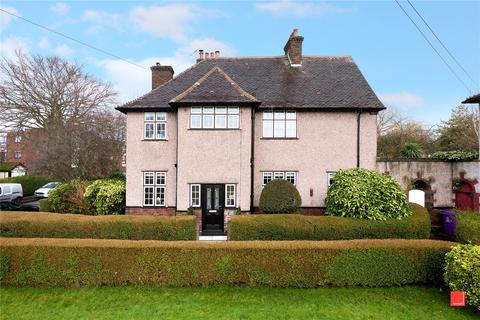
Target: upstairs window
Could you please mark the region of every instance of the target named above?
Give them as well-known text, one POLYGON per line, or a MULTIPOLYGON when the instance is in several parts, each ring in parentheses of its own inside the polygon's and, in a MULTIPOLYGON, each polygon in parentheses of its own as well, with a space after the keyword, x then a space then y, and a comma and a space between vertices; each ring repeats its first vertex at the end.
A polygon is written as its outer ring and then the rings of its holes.
POLYGON ((228 107, 222 106, 218 107, 208 106, 203 107, 191 107, 191 111, 190 128, 195 129, 239 129, 239 107, 228 107))
POLYGON ((146 112, 144 120, 144 139, 151 140, 166 140, 166 112, 146 112))
POLYGON ((15 151, 14 154, 14 158, 17 159, 21 159, 22 155, 21 156, 21 151, 15 151))
POLYGON ((297 138, 296 127, 296 111, 267 111, 263 113, 263 119, 262 123, 263 127, 263 138, 297 138))
POLYGON ((17 143, 20 143, 22 141, 22 137, 20 135, 16 135, 14 140, 16 144, 17 143))

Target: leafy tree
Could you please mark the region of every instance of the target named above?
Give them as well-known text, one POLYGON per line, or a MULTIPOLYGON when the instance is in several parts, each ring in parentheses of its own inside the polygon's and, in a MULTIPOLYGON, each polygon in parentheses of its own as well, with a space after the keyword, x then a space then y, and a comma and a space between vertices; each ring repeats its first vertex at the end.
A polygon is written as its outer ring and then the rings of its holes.
POLYGON ((477 124, 479 120, 479 115, 477 111, 464 105, 460 105, 453 110, 449 120, 443 121, 437 130, 438 137, 437 141, 438 147, 440 151, 475 151, 479 150, 479 145, 477 124))

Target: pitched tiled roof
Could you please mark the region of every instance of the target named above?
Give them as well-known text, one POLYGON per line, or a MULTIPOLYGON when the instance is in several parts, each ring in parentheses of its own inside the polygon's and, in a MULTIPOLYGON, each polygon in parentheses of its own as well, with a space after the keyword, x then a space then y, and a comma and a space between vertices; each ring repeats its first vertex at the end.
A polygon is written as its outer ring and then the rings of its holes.
POLYGON ((469 97, 463 101, 461 102, 464 103, 468 103, 466 104, 475 103, 480 103, 480 93, 478 94, 476 94, 469 97))
POLYGON ((172 110, 169 102, 190 89, 189 93, 183 97, 193 102, 194 97, 201 99, 201 93, 205 94, 212 85, 221 83, 223 92, 227 97, 233 93, 232 86, 237 86, 257 100, 261 102, 261 108, 292 107, 298 108, 351 109, 366 108, 376 110, 384 109, 383 105, 377 97, 363 76, 351 57, 315 57, 303 56, 302 67, 291 67, 285 55, 278 57, 222 58, 201 61, 158 88, 135 100, 122 105, 118 109, 123 112, 153 108, 157 109, 172 110), (195 83, 199 82, 210 71, 213 78, 208 77, 202 81, 206 84, 196 90, 195 83), (222 77, 222 73, 232 80, 235 85, 230 85, 222 77), (215 67, 219 68, 222 72, 212 72, 215 67))

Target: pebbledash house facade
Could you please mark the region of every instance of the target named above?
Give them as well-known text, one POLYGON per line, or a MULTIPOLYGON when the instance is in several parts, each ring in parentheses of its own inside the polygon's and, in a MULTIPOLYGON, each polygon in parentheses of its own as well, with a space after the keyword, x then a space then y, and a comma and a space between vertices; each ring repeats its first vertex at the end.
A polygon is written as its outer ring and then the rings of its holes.
POLYGON ((286 179, 296 186, 302 198, 302 212, 311 213, 322 210, 329 185, 336 171, 343 168, 359 167, 376 169, 376 114, 384 108, 351 57, 302 56, 302 38, 295 29, 284 47, 285 54, 277 57, 219 57, 219 52, 208 54, 200 50, 197 63, 174 78, 172 67, 158 64, 152 67, 152 91, 116 109, 127 115, 126 214, 146 214, 173 215, 193 209, 198 218, 202 234, 223 233, 225 217, 239 211, 254 212, 258 210, 259 200, 263 186, 273 179, 286 179))

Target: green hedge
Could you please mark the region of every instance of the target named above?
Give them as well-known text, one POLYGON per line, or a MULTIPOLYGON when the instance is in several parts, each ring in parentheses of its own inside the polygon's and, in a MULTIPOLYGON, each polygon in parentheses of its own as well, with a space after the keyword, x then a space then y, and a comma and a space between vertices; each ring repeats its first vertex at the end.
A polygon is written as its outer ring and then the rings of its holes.
POLYGON ((40 188, 49 182, 54 181, 56 181, 49 178, 40 177, 36 176, 20 176, 16 177, 12 177, 8 178, 0 179, 0 183, 19 183, 22 185, 23 193, 24 196, 29 196, 34 195, 35 190, 39 189, 40 188))
POLYGON ((0 232, 3 237, 75 238, 112 239, 155 240, 196 240, 196 224, 195 217, 190 216, 172 217, 146 216, 91 216, 71 214, 10 212, 0 213, 0 232))
POLYGON ((466 243, 470 242, 474 244, 480 245, 480 212, 466 211, 457 211, 456 217, 457 219, 457 227, 456 234, 458 242, 466 243))
POLYGON ((454 243, 434 240, 357 240, 347 241, 237 242, 209 243, 197 241, 190 242, 134 241, 123 240, 3 238, 1 244, 0 258, 6 261, 1 276, 3 286, 79 287, 88 286, 119 286, 123 285, 189 287, 226 286, 277 287, 360 286, 376 287, 415 284, 439 284, 442 280, 444 255, 454 243))
POLYGON ((229 224, 229 235, 231 240, 334 240, 363 239, 367 238, 374 239, 400 238, 415 239, 429 239, 431 227, 428 211, 424 208, 416 204, 410 204, 413 214, 401 220, 391 219, 379 221, 341 217, 323 216, 285 215, 266 215, 262 214, 235 216, 231 217, 229 224))

